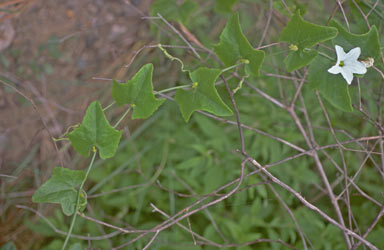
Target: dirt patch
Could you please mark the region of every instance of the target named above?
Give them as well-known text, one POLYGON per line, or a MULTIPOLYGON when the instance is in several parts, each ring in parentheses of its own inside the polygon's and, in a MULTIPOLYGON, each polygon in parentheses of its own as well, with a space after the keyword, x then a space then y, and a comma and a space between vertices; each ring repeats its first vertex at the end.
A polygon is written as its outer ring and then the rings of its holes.
MULTIPOLYGON (((138 9, 148 14, 150 0, 131 1, 131 5, 119 0, 75 0, 59 1, 29 0, 29 5, 10 20, 15 32, 14 39, 8 48, 0 52, 0 79, 14 87, 36 103, 38 111, 15 90, 0 83, 0 173, 16 177, 2 179, 2 196, 0 200, 0 213, 13 218, 26 211, 7 212, 7 209, 17 204, 28 204, 32 192, 41 179, 48 176, 52 167, 59 164, 69 164, 72 158, 64 143, 59 142, 61 162, 52 143, 51 135, 57 137, 63 134, 68 126, 79 122, 87 105, 93 100, 98 99, 107 104, 109 100, 110 85, 108 81, 95 80, 94 77, 123 79, 126 73, 125 67, 131 60, 133 53, 144 44, 149 42, 151 35, 148 29, 148 22, 141 19, 138 9), (22 189, 26 192, 15 194, 22 189), (18 199, 9 199, 13 195, 18 199)), ((18 245, 18 249, 29 249, 31 242, 21 240, 30 237, 24 227, 20 227, 22 221, 13 220, 10 225, 10 219, 0 222, 1 233, 0 244, 12 240, 18 245)))
MULTIPOLYGON (((141 20, 140 16, 134 7, 146 12, 150 1, 132 1, 132 6, 120 1, 85 0, 51 1, 37 0, 16 18, 11 21, 17 34, 10 47, 2 53, 2 59, 6 61, 5 65, 1 65, 0 74, 14 83, 17 88, 36 102, 41 115, 55 136, 60 135, 66 127, 79 118, 90 100, 104 96, 108 82, 93 80, 93 76, 109 78, 123 77, 125 73, 124 65, 128 64, 136 46, 145 42, 149 37, 147 23, 141 20)), ((44 128, 37 114, 33 111, 33 107, 29 104, 16 92, 1 85, 0 130, 2 137, 2 142, 7 141, 7 146, 3 151, 3 163, 21 159, 25 152, 19 147, 30 149, 37 131, 44 128)))

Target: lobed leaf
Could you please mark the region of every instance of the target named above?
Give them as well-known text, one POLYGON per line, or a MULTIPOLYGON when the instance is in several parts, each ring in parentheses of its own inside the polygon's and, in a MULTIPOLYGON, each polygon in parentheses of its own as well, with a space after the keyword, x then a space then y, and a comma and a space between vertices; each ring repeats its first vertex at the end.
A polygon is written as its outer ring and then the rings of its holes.
POLYGON ((165 99, 160 100, 156 99, 153 93, 153 85, 152 81, 153 65, 151 64, 146 64, 135 74, 133 78, 126 83, 118 83, 117 81, 113 81, 112 96, 118 105, 130 104, 133 109, 132 119, 143 119, 147 118, 152 115, 165 100, 165 99))
POLYGON ((335 20, 331 20, 329 25, 334 27, 338 29, 339 34, 336 38, 332 40, 333 44, 343 47, 346 52, 356 47, 361 47, 361 57, 365 58, 370 57, 374 58, 376 63, 380 63, 381 52, 378 31, 376 27, 372 26, 368 32, 364 34, 353 34, 349 32, 341 25, 335 20))
POLYGON ((293 71, 301 68, 307 65, 314 60, 318 53, 317 51, 312 49, 307 49, 309 50, 291 51, 290 51, 288 55, 284 60, 284 62, 286 66, 288 72, 292 72, 293 71))
POLYGON ((319 56, 312 62, 309 68, 308 79, 308 83, 310 87, 317 90, 332 104, 336 107, 344 111, 350 112, 354 110, 353 109, 351 103, 351 99, 347 83, 344 79, 341 74, 334 75, 327 72, 327 71, 334 63, 329 60, 325 57, 319 56))
POLYGON ((289 43, 297 46, 299 50, 303 50, 305 48, 310 48, 320 42, 322 42, 335 38, 338 32, 336 28, 323 26, 311 23, 306 21, 301 17, 300 12, 296 12, 296 13, 291 19, 286 26, 282 31, 280 35, 280 41, 289 43))
POLYGON ((72 143, 73 148, 80 154, 88 158, 91 150, 94 146, 98 148, 100 157, 103 159, 106 159, 114 156, 121 138, 122 132, 115 129, 111 127, 105 116, 100 103, 96 101, 90 104, 83 119, 82 124, 77 128, 72 131, 68 136, 69 139, 72 143))
POLYGON ((299 10, 291 19, 286 26, 282 31, 280 35, 280 41, 289 43, 290 45, 295 47, 295 49, 291 49, 291 51, 288 56, 284 61, 286 67, 289 72, 295 70, 299 69, 309 64, 318 54, 313 50, 305 50, 312 47, 318 43, 326 41, 336 37, 338 32, 336 28, 330 27, 322 26, 305 21, 301 16, 299 10))
MULTIPOLYGON (((32 201, 36 203, 52 203, 61 204, 62 209, 64 214, 68 216, 72 215, 75 211, 76 204, 77 200, 77 191, 76 187, 81 184, 85 176, 85 172, 80 170, 72 170, 65 168, 61 167, 57 167, 53 169, 52 176, 42 185, 36 190, 32 197, 32 201)), ((85 195, 81 196, 80 204, 86 204, 86 200, 85 195)))
POLYGON ((226 66, 231 66, 237 64, 241 60, 248 60, 250 64, 246 64, 245 67, 246 73, 255 76, 259 76, 259 70, 261 66, 264 59, 265 55, 264 51, 254 49, 249 42, 242 32, 241 27, 239 21, 239 17, 237 13, 230 18, 220 36, 220 40, 219 44, 215 45, 214 50, 217 55, 226 66))
POLYGON ((228 116, 232 115, 231 109, 223 102, 218 93, 214 85, 217 78, 221 73, 221 71, 217 69, 211 69, 202 67, 190 73, 190 77, 194 84, 191 90, 184 90, 180 89, 176 91, 175 100, 178 104, 183 117, 187 123, 188 122, 193 112, 199 110, 203 110, 214 114, 220 116, 228 116))

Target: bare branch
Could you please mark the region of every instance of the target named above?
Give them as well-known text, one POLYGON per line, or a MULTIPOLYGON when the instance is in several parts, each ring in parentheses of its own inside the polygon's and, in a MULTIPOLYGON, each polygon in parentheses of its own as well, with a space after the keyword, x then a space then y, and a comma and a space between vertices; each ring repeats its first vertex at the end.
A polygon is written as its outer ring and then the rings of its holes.
POLYGON ((371 249, 376 250, 378 250, 378 248, 368 241, 354 232, 350 230, 333 219, 326 214, 321 210, 312 204, 307 201, 304 197, 289 186, 274 176, 264 168, 255 160, 251 158, 251 163, 257 167, 265 174, 275 183, 294 195, 295 197, 301 201, 303 205, 312 210, 316 212, 326 220, 342 230, 342 231, 351 236, 359 240, 371 249))

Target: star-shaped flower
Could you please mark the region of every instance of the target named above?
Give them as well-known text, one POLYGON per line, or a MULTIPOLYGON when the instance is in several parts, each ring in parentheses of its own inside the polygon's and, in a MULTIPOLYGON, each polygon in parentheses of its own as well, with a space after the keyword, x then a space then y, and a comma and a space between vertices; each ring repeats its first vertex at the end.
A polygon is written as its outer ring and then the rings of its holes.
POLYGON ((351 50, 347 53, 345 53, 343 48, 337 45, 335 45, 336 52, 337 56, 337 61, 336 65, 335 65, 329 69, 328 68, 328 72, 333 74, 337 74, 341 73, 344 78, 347 82, 350 85, 353 79, 353 74, 365 74, 367 71, 365 64, 362 63, 357 60, 359 57, 361 53, 360 47, 357 47, 351 50))

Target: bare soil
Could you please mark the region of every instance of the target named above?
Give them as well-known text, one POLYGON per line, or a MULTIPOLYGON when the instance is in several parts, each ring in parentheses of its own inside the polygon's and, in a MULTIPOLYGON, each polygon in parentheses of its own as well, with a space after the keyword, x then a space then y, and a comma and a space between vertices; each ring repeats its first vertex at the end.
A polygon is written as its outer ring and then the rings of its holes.
MULTIPOLYGON (((9 20, 15 32, 11 45, 0 52, 0 79, 18 90, 0 84, 0 174, 15 176, 1 178, 0 214, 4 217, 0 221, 0 246, 9 241, 14 241, 19 249, 30 249, 34 240, 41 240, 23 225, 23 215, 27 211, 15 208, 16 204, 31 204, 30 197, 37 185, 48 176, 52 167, 59 164, 70 164, 72 157, 65 142, 58 142, 60 152, 58 153, 52 143, 51 136, 58 137, 64 133, 69 126, 79 122, 88 104, 95 99, 101 100, 105 106, 109 101, 110 81, 98 80, 94 78, 123 79, 127 72, 126 65, 130 62, 134 52, 144 44, 149 42, 151 35, 148 28, 148 22, 141 19, 140 11, 148 13, 150 0, 129 1, 119 0, 68 0, 64 1, 24 0, 29 3, 9 20), (35 107, 23 97, 20 93, 34 101, 35 107)), ((0 1, 0 5, 10 1, 0 1)))

